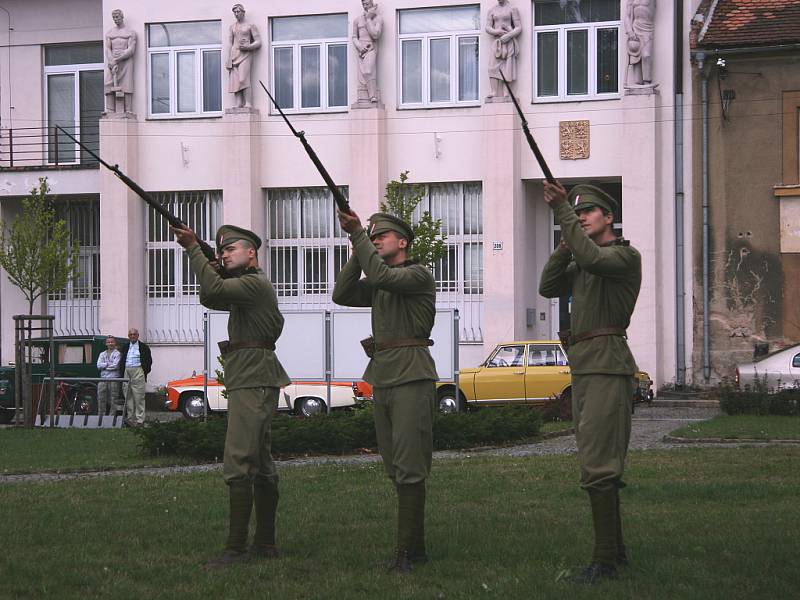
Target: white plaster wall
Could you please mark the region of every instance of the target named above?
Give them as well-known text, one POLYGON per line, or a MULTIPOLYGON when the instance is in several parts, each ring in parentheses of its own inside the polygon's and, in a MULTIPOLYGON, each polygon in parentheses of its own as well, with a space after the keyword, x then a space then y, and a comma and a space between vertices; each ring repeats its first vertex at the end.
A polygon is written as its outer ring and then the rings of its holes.
MULTIPOLYGON (((354 108, 344 113, 291 116, 297 128, 303 130, 337 183, 350 186, 352 205, 364 216, 377 207, 383 184, 407 169, 415 182, 481 181, 484 189, 484 276, 485 282, 484 345, 462 345, 461 366, 476 366, 497 342, 517 338, 549 338, 555 333, 550 302, 537 295, 539 273, 550 252, 550 212, 541 202, 541 173, 518 129, 519 125, 508 104, 483 104, 479 107, 405 110, 397 109, 397 9, 432 5, 415 0, 385 0, 379 3, 384 22, 378 68, 382 102, 386 109, 375 122, 354 108), (526 309, 535 309, 534 327, 526 327, 526 309), (494 240, 505 242, 502 252, 491 251, 494 240)), ((556 177, 572 182, 591 178, 622 178, 625 209, 625 232, 644 253, 646 277, 630 337, 640 363, 659 383, 671 379, 674 368, 674 261, 672 113, 673 7, 660 2, 657 18, 655 73, 661 94, 658 105, 643 105, 639 96, 606 101, 532 104, 532 3, 514 0, 524 24, 516 90, 535 136, 556 177), (558 121, 588 119, 591 124, 591 157, 587 160, 563 161, 558 158, 558 121)), ((135 0, 70 2, 69 18, 78 23, 59 31, 54 28, 64 23, 62 2, 10 2, 16 35, 31 30, 30 46, 14 47, 14 98, 24 93, 26 118, 42 120, 41 42, 99 39, 112 25, 111 10, 122 8, 128 26, 139 34, 134 70, 137 143, 130 164, 135 165, 137 181, 148 190, 232 189, 235 165, 223 156, 230 141, 225 118, 149 120, 147 116, 146 22, 220 19, 224 38, 233 19, 229 5, 210 0, 177 1, 135 0)), ((259 206, 226 208, 224 213, 258 222, 254 215, 263 209, 263 188, 323 185, 320 176, 278 116, 270 115, 266 96, 256 87, 252 98, 260 114, 252 129, 260 133, 253 192, 235 184, 259 206)), ((253 84, 269 78, 269 16, 348 12, 350 27, 362 8, 356 0, 309 0, 302 3, 246 3, 248 21, 258 25, 264 44, 253 64, 253 84)), ((144 276, 142 258, 122 256, 124 276, 119 282, 104 267, 103 306, 126 305, 126 319, 138 313, 131 291, 144 276)), ((186 348, 157 347, 156 361, 176 370, 165 379, 192 372, 186 348)), ((135 203, 127 197, 115 210, 107 197, 101 218, 105 232, 133 214, 132 225, 140 222, 135 203)), ((100 174, 81 172, 74 181, 66 172, 53 175, 65 189, 100 190, 100 174)), ((486 71, 491 50, 489 35, 481 33, 480 99, 489 89, 486 71)), ((355 53, 349 51, 349 101, 355 101, 357 72, 355 53)), ((0 90, 0 116, 17 118, 20 108, 9 110, 7 95, 0 90)), ((103 328, 124 321, 104 309, 103 328)), ((481 0, 482 25, 495 0, 481 0)), ((691 215, 687 165, 686 230, 691 215)), ((691 238, 687 234, 686 273, 690 273, 691 238)), ((687 26, 695 7, 686 7, 683 18, 687 26)), ((465 4, 455 0, 440 0, 435 5, 465 4)), ((691 122, 686 118, 686 140, 690 140, 691 122)), ((223 93, 224 106, 229 106, 233 97, 223 93)), ((687 68, 684 90, 690 90, 687 68)), ((692 161, 687 143, 686 165, 692 161)), ((0 40, 4 36, 0 14, 0 40)))

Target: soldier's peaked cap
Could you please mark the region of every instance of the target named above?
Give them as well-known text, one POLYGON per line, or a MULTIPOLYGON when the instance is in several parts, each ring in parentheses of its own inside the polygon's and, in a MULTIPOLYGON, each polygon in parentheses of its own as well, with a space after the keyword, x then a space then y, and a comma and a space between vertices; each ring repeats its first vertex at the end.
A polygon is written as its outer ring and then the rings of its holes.
POLYGON ((580 184, 572 188, 568 195, 568 203, 577 211, 588 209, 596 206, 610 212, 616 212, 618 209, 618 204, 616 200, 608 194, 596 186, 585 184, 580 184))
POLYGON ((407 239, 409 244, 413 241, 414 237, 413 231, 410 225, 401 219, 393 215, 386 213, 375 213, 369 217, 367 232, 370 239, 378 235, 388 231, 394 231, 403 237, 407 239))
POLYGON ((237 241, 244 240, 252 244, 257 249, 261 248, 262 240, 253 232, 243 228, 232 225, 222 225, 217 231, 215 239, 218 252, 221 252, 224 247, 237 241))

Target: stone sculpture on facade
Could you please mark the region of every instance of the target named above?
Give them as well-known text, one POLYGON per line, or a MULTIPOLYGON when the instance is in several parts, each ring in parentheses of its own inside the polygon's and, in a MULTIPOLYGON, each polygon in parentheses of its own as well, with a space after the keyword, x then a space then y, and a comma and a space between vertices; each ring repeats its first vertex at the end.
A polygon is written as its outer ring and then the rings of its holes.
POLYGON ((511 6, 507 0, 498 0, 498 4, 490 9, 487 15, 485 31, 495 38, 492 43, 489 70, 490 93, 487 99, 489 101, 509 101, 500 71, 509 83, 515 81, 517 76, 517 58, 519 54, 519 44, 517 38, 522 30, 520 15, 518 9, 511 6))
POLYGON ((261 38, 257 26, 245 21, 245 10, 242 4, 237 3, 231 9, 237 21, 230 26, 228 47, 229 51, 225 66, 228 71, 228 91, 234 94, 235 100, 235 108, 251 108, 251 100, 252 94, 251 90, 250 77, 252 62, 255 53, 261 46, 261 38))
POLYGON ((105 49, 106 67, 104 79, 104 93, 106 97, 106 113, 128 113, 132 111, 133 80, 133 57, 135 52, 137 36, 134 31, 125 26, 123 11, 115 8, 112 12, 112 18, 115 24, 105 35, 105 49), (117 100, 121 100, 121 111, 117 100))
POLYGON ((627 41, 628 64, 625 76, 625 88, 640 87, 655 87, 652 81, 652 61, 654 30, 654 22, 656 7, 656 0, 628 0, 624 20, 624 25, 627 41))
POLYGON ((379 97, 379 92, 377 84, 377 44, 382 32, 383 22, 382 18, 377 12, 377 4, 372 0, 362 0, 363 14, 356 18, 353 23, 352 42, 357 52, 358 58, 358 80, 357 105, 370 105, 377 104, 379 97))

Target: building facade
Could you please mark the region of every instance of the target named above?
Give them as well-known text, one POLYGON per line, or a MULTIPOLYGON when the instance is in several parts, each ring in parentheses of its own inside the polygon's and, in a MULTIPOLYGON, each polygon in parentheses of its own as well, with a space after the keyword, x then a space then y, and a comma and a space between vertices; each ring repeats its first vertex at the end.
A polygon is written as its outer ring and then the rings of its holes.
POLYGON ((800 2, 796 0, 737 2, 723 0, 702 3, 693 21, 692 48, 693 63, 694 149, 694 241, 695 339, 693 360, 699 382, 714 383, 735 374, 735 364, 800 342, 800 288, 797 283, 800 272, 800 176, 798 115, 800 110, 800 2))
MULTIPOLYGON (((5 221, 19 212, 21 197, 45 175, 81 248, 82 278, 41 306, 56 316, 57 333, 122 333, 136 326, 155 352, 151 386, 202 368, 202 309, 188 264, 163 222, 111 173, 97 165, 54 126, 59 125, 101 153, 209 240, 223 221, 254 229, 266 240, 260 259, 275 285, 284 310, 331 308, 331 286, 350 249, 335 221, 331 197, 300 144, 273 109, 258 81, 269 87, 363 218, 377 209, 388 182, 408 170, 410 181, 426 186, 422 207, 442 219, 448 253, 435 267, 439 306, 460 309, 460 365, 475 366, 499 341, 553 338, 568 318, 569 298, 552 301, 537 296, 539 275, 560 234, 542 197, 543 174, 526 143, 512 103, 489 95, 498 89, 495 66, 504 66, 533 133, 555 176, 565 184, 594 183, 621 200, 616 227, 643 253, 643 286, 628 336, 635 355, 659 385, 694 376, 685 358, 692 353, 692 298, 681 283, 691 264, 691 211, 680 208, 690 201, 690 154, 675 152, 692 133, 691 119, 676 119, 676 100, 690 81, 688 35, 697 2, 656 5, 642 0, 527 0, 474 2, 385 0, 376 9, 383 27, 374 43, 378 55, 362 59, 351 38, 365 35, 364 6, 355 0, 311 0, 301 3, 252 3, 242 22, 255 27, 262 46, 250 54, 251 108, 239 106, 248 96, 229 92, 231 45, 242 34, 229 5, 210 1, 5 1, 10 26, 0 57, 0 207, 5 221), (131 48, 130 64, 110 72, 106 49, 131 48), (652 49, 652 72, 644 82, 641 62, 630 65, 640 46, 652 49), (631 18, 651 40, 630 40, 631 18), (508 5, 514 8, 510 29, 502 30, 508 5), (125 20, 116 25, 111 11, 120 8, 125 20), (369 74, 377 72, 373 99, 369 74)), ((26 310, 19 292, 4 277, 0 283, 1 361, 12 355, 13 334, 10 317, 26 310)))

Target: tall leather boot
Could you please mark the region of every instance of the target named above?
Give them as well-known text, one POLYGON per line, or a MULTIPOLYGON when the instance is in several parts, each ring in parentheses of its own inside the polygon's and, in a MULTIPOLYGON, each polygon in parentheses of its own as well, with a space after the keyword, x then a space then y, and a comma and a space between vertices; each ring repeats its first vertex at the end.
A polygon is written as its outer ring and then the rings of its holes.
POLYGON ((279 498, 278 482, 262 479, 254 482, 254 500, 256 519, 256 527, 252 545, 248 551, 254 558, 276 558, 278 553, 275 543, 275 526, 276 514, 279 498))
POLYGON ((619 488, 615 488, 616 524, 616 564, 619 566, 627 566, 629 562, 623 538, 622 524, 620 506, 619 488))
POLYGON ((415 534, 409 554, 410 561, 415 564, 425 564, 429 560, 426 552, 425 533, 425 518, 426 486, 425 481, 418 483, 418 487, 415 499, 415 534))
POLYGON ((424 492, 424 481, 412 484, 397 484, 398 504, 397 541, 395 556, 388 570, 393 573, 406 574, 412 571, 410 556, 415 540, 417 531, 420 491, 424 492))
POLYGON ((589 496, 591 505, 595 539, 594 551, 591 563, 587 566, 579 569, 570 579, 575 583, 588 584, 595 584, 604 579, 616 579, 618 575, 616 567, 617 545, 617 523, 616 488, 599 490, 589 490, 589 496))
POLYGON ((249 557, 246 551, 249 524, 253 503, 253 488, 250 480, 239 480, 228 484, 229 488, 230 511, 229 518, 229 534, 223 554, 216 559, 210 561, 205 564, 206 569, 224 568, 247 561, 249 557))

